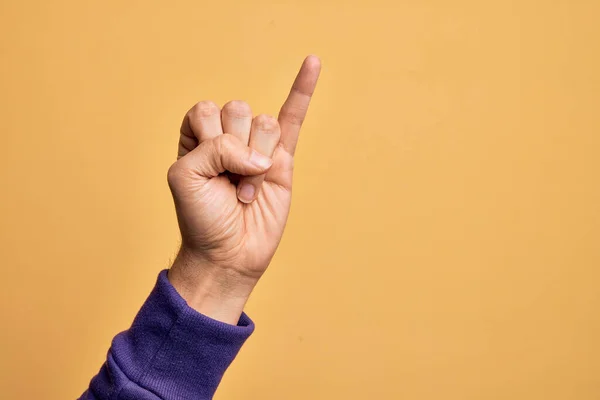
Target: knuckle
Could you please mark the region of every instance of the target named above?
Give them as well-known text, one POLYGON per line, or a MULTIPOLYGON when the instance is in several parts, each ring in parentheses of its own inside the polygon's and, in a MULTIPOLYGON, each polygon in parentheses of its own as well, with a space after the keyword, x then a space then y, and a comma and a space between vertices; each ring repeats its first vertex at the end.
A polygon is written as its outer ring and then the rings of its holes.
POLYGON ((235 146, 235 139, 236 139, 233 135, 229 134, 223 134, 221 135, 220 135, 214 139, 215 150, 216 150, 218 154, 223 154, 223 153, 228 151, 233 147, 235 146))
POLYGON ((276 131, 278 127, 278 120, 273 117, 269 115, 265 114, 261 114, 256 117, 255 118, 255 122, 257 126, 269 132, 276 131))
POLYGON ((200 101, 192 107, 189 113, 190 119, 204 119, 220 113, 219 107, 214 102, 210 101, 200 101))
POLYGON ((305 114, 302 110, 289 106, 284 106, 280 112, 280 117, 291 123, 295 125, 300 125, 304 122, 305 114))
POLYGON ((225 170, 227 162, 231 162, 235 157, 231 157, 235 154, 236 145, 238 145, 239 141, 234 135, 228 134, 222 134, 213 140, 213 152, 214 150, 213 157, 219 164, 219 169, 225 170))
POLYGON ((233 135, 229 134, 223 134, 219 136, 217 140, 221 146, 229 147, 233 145, 234 145, 235 138, 233 135))
POLYGON ((250 106, 246 102, 238 100, 234 100, 229 102, 223 107, 223 111, 229 116, 235 118, 246 118, 252 116, 252 112, 250 106))

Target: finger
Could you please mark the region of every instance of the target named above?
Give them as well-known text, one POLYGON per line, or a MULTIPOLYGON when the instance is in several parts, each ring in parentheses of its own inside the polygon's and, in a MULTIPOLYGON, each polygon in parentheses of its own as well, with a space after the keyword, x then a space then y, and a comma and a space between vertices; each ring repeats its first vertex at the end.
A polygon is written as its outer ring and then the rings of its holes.
POLYGON ((252 111, 249 105, 245 102, 236 100, 228 103, 224 106, 221 112, 221 121, 224 132, 231 134, 240 139, 242 143, 247 144, 249 139, 252 120, 252 111))
POLYGON ((220 110, 218 106, 213 102, 209 101, 203 101, 198 103, 187 112, 183 120, 180 131, 180 138, 178 152, 178 158, 182 157, 192 150, 200 143, 223 133, 221 125, 220 110))
POLYGON ((249 176, 264 174, 272 165, 272 160, 268 157, 251 148, 232 135, 228 134, 222 134, 201 143, 192 151, 186 157, 179 160, 173 166, 174 171, 169 172, 171 181, 171 175, 177 176, 177 171, 191 171, 205 178, 213 178, 226 171, 242 175, 249 176))
POLYGON ((298 140, 300 129, 307 113, 311 98, 316 86, 320 72, 321 66, 319 58, 315 56, 308 56, 304 61, 287 98, 280 111, 278 119, 281 129, 281 142, 285 150, 293 155, 295 151, 298 140))
MULTIPOLYGON (((272 156, 279 142, 280 136, 280 128, 277 120, 273 117, 264 114, 255 117, 252 123, 249 144, 251 148, 268 157, 272 156)), ((242 177, 238 185, 237 195, 239 200, 245 203, 250 203, 258 196, 260 189, 265 178, 265 174, 242 177)))

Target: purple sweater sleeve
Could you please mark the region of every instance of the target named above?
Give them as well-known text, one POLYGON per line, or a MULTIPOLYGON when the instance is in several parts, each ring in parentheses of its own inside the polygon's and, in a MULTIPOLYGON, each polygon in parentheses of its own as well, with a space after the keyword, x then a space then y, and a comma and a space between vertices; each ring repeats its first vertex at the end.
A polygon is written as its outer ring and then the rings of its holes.
POLYGON ((254 323, 243 313, 237 326, 219 322, 201 314, 189 307, 168 281, 166 269, 159 274, 156 285, 136 317, 130 329, 119 334, 114 338, 105 363, 98 374, 92 379, 88 390, 81 396, 79 400, 148 400, 211 399, 224 373, 235 357, 243 344, 253 331, 254 323))

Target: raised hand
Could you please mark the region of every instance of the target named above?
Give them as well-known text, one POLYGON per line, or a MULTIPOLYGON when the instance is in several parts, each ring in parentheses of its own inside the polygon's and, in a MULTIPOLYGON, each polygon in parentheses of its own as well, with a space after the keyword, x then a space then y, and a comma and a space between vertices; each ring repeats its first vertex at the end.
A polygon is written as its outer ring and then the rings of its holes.
POLYGON ((168 181, 174 198, 182 239, 182 246, 177 258, 169 272, 170 281, 191 307, 212 318, 233 324, 237 322, 247 299, 256 283, 268 266, 281 239, 290 209, 294 155, 302 123, 306 115, 320 72, 320 60, 310 55, 304 62, 277 119, 263 114, 253 118, 251 109, 246 103, 238 101, 228 102, 221 111, 213 102, 199 102, 187 113, 182 124, 177 161, 169 168, 168 181))

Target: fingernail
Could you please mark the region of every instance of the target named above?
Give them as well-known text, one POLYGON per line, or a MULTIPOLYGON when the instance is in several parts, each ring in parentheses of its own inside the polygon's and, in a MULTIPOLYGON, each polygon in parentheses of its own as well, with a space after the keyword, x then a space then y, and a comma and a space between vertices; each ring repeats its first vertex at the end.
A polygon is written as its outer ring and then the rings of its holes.
POLYGON ((269 168, 272 164, 272 160, 270 158, 265 156, 254 150, 253 149, 250 158, 250 162, 256 166, 260 168, 265 169, 269 168))
POLYGON ((239 200, 245 203, 251 203, 254 198, 255 191, 255 187, 252 184, 248 183, 242 183, 238 191, 238 196, 239 200))

